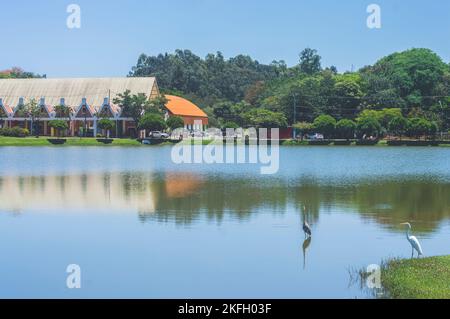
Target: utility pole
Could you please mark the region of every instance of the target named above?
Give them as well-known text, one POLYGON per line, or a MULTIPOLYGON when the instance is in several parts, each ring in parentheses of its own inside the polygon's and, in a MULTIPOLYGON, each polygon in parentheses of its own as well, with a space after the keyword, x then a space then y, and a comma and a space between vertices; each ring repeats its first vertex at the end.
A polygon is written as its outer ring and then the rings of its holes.
MULTIPOLYGON (((293 124, 293 125, 294 126, 296 124, 297 112, 297 105, 296 101, 297 95, 295 92, 293 95, 293 100, 294 104, 293 105, 294 109, 293 124)), ((296 136, 296 129, 293 127, 293 133, 293 137, 295 140, 296 136)))
POLYGON ((293 109, 294 113, 293 120, 293 124, 295 124, 297 119, 297 95, 295 92, 293 95, 292 93, 293 99, 293 109))

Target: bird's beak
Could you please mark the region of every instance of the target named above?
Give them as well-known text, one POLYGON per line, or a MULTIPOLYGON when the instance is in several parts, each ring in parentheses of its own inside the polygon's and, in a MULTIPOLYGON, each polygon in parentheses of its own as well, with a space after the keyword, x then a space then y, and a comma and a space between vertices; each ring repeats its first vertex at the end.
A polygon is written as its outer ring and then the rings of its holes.
POLYGON ((407 225, 407 223, 402 223, 399 225, 407 225))

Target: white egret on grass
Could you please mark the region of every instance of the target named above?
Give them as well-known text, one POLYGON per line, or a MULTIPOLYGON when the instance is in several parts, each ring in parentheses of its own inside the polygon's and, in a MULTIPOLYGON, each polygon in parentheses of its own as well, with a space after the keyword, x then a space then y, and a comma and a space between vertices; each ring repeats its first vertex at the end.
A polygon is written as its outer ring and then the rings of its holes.
POLYGON ((418 254, 418 258, 419 257, 424 254, 423 253, 420 243, 416 237, 410 235, 410 232, 412 228, 410 223, 403 223, 400 225, 404 225, 407 227, 406 234, 407 239, 410 243, 412 247, 412 259, 414 256, 414 250, 416 250, 418 254))

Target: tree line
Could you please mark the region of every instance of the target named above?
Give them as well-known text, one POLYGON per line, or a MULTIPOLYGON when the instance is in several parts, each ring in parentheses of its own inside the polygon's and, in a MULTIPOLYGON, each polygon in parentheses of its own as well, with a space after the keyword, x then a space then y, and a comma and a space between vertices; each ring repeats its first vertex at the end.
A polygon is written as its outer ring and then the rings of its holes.
POLYGON ((279 127, 294 125, 298 127, 313 125, 317 118, 332 117, 340 127, 345 123, 350 126, 350 121, 356 125, 355 132, 362 132, 363 122, 370 126, 380 128, 370 133, 382 134, 388 132, 399 134, 411 134, 415 125, 428 126, 429 131, 448 131, 450 127, 450 66, 431 50, 421 48, 395 53, 382 58, 373 65, 366 66, 354 72, 339 73, 335 66, 322 67, 320 54, 315 50, 308 48, 300 52, 298 64, 289 68, 284 61, 274 61, 269 65, 262 64, 248 56, 240 55, 227 59, 219 52, 215 54, 209 54, 204 58, 199 57, 188 50, 178 50, 172 54, 167 53, 154 56, 141 55, 128 76, 156 76, 162 93, 169 93, 183 96, 197 104, 209 115, 211 125, 222 127, 246 126, 279 127), (382 111, 398 115, 395 123, 386 123, 377 113, 382 111))

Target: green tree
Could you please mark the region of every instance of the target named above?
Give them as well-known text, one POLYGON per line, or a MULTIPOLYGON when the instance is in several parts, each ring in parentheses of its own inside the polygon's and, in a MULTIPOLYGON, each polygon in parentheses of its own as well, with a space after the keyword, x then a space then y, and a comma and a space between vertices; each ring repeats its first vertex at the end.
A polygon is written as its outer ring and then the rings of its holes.
POLYGON ((313 125, 316 131, 323 134, 325 138, 329 138, 333 137, 335 130, 336 125, 336 121, 332 116, 328 115, 320 115, 314 120, 313 125))
POLYGON ((438 92, 443 96, 448 95, 448 87, 439 85, 444 82, 448 67, 437 54, 428 49, 418 48, 389 55, 379 60, 374 66, 363 69, 363 76, 367 82, 368 96, 374 99, 372 105, 376 107, 383 105, 387 108, 387 103, 392 104, 388 107, 399 107, 404 108, 405 114, 414 107, 421 107, 428 108, 437 101, 428 97, 433 96, 438 92))
POLYGON ((153 113, 147 113, 140 118, 138 127, 141 129, 145 130, 154 131, 162 131, 166 129, 167 127, 166 123, 161 115, 153 113))
POLYGON ((50 127, 56 130, 58 138, 59 137, 65 136, 65 132, 67 131, 69 127, 66 121, 64 120, 53 120, 49 121, 49 127, 50 127))
POLYGON ((117 105, 122 108, 122 117, 127 117, 133 119, 133 124, 134 122, 135 127, 138 127, 140 119, 147 110, 151 109, 151 104, 147 96, 141 93, 136 95, 131 95, 131 90, 127 90, 123 93, 119 93, 113 101, 117 105))
POLYGON ((336 131, 337 135, 341 138, 347 139, 348 140, 354 138, 356 129, 356 124, 354 121, 347 119, 340 119, 336 124, 336 131))
POLYGON ((63 105, 57 105, 54 107, 55 113, 55 117, 58 118, 70 118, 71 113, 71 109, 67 106, 63 105))
POLYGON ((147 76, 155 76, 158 80, 158 84, 163 92, 172 91, 180 92, 184 96, 195 96, 195 100, 201 100, 200 106, 212 105, 224 100, 236 103, 243 100, 248 89, 259 81, 271 80, 281 76, 285 70, 285 65, 281 62, 265 65, 245 55, 239 55, 226 60, 221 52, 208 54, 204 60, 189 50, 177 50, 173 53, 167 53, 154 56, 141 55, 129 75, 138 77, 147 76))
POLYGON ((432 132, 432 126, 431 122, 424 118, 416 117, 417 118, 413 118, 409 119, 408 124, 407 132, 410 137, 415 137, 420 139, 423 136, 427 136, 431 134, 432 132))
POLYGON ((389 129, 389 123, 395 118, 399 118, 403 117, 401 109, 397 108, 385 108, 380 111, 378 111, 377 116, 377 118, 382 126, 386 129, 389 129))
POLYGON ((253 108, 249 103, 243 101, 238 103, 226 102, 221 102, 214 104, 213 109, 213 114, 215 118, 219 119, 221 123, 232 122, 236 123, 240 126, 244 126, 246 120, 244 117, 245 112, 253 108))
POLYGON ((106 132, 107 137, 109 137, 110 133, 110 132, 115 126, 114 122, 112 120, 105 118, 98 120, 98 127, 106 132))
POLYGON ((358 113, 361 102, 361 98, 363 94, 361 86, 361 78, 359 74, 355 73, 349 73, 347 74, 335 76, 335 81, 332 92, 332 96, 329 100, 335 109, 331 111, 338 117, 343 118, 354 119, 358 113))
POLYGON ((246 113, 245 116, 249 124, 259 128, 280 128, 287 127, 287 121, 285 117, 282 113, 276 112, 271 111, 266 109, 253 109, 246 113))
POLYGON ((436 135, 439 130, 439 126, 435 121, 431 121, 430 124, 429 130, 429 134, 433 139, 436 138, 436 135))
POLYGON ((19 108, 16 112, 17 116, 23 117, 30 120, 31 125, 30 126, 31 130, 30 134, 32 135, 39 136, 39 119, 41 115, 41 106, 37 103, 35 99, 31 99, 29 102, 23 105, 19 106, 19 108))
POLYGON ((305 48, 300 54, 300 62, 299 66, 301 71, 309 75, 311 75, 320 71, 321 69, 321 57, 317 54, 317 50, 309 48, 305 48))
POLYGON ((357 122, 356 130, 358 137, 370 136, 374 136, 377 137, 381 134, 382 127, 377 118, 375 117, 365 116, 363 117, 359 117, 358 116, 356 124, 357 122))
POLYGON ((405 134, 408 127, 408 120, 402 116, 397 116, 393 118, 389 122, 388 126, 388 130, 394 134, 395 135, 400 137, 400 138, 405 134))
POLYGON ((174 116, 170 116, 166 123, 167 125, 172 131, 179 128, 183 128, 184 126, 184 121, 182 117, 174 116))
POLYGON ((167 98, 163 95, 151 99, 147 105, 145 106, 147 109, 147 111, 149 111, 157 113, 164 113, 166 109, 166 106, 168 102, 167 98))
POLYGON ((300 135, 301 140, 303 140, 303 137, 305 134, 312 133, 314 129, 314 125, 312 123, 304 122, 301 122, 294 124, 293 127, 296 131, 297 134, 297 131, 300 135))
POLYGON ((231 121, 227 121, 229 122, 226 122, 222 125, 222 129, 228 129, 226 128, 232 129, 236 129, 241 127, 236 123, 231 121))

